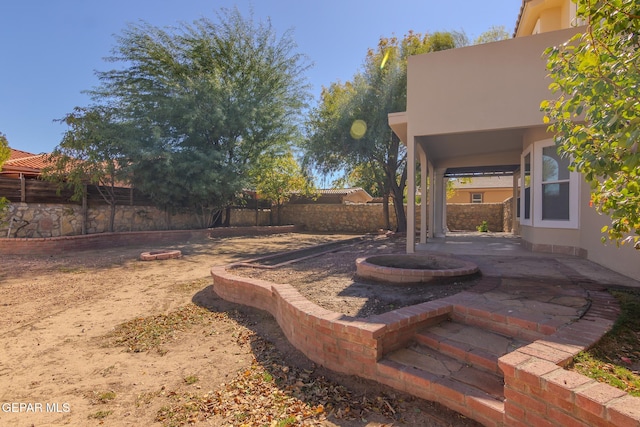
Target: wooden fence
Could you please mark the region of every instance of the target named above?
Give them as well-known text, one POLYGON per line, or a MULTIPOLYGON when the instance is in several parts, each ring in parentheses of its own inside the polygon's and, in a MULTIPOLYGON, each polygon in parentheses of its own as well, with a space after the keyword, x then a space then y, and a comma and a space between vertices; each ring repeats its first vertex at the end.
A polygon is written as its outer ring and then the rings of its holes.
MULTIPOLYGON (((0 177, 0 197, 6 197, 10 202, 37 203, 82 204, 82 200, 77 201, 71 200, 74 192, 67 188, 59 189, 57 184, 36 179, 19 179, 0 177)), ((136 189, 124 187, 114 187, 115 204, 122 206, 153 206, 152 200, 136 189)), ((243 209, 271 209, 271 203, 266 200, 256 198, 255 193, 249 192, 235 202, 230 208, 243 209)), ((88 205, 103 205, 108 204, 101 195, 99 188, 107 190, 105 186, 87 185, 87 199, 88 205)))
MULTIPOLYGON (((21 178, 23 179, 4 178, 0 177, 0 196, 7 198, 10 202, 37 203, 82 204, 82 200, 76 201, 70 200, 73 195, 73 190, 65 188, 59 190, 57 184, 39 180, 21 178)), ((141 206, 147 206, 152 205, 150 199, 134 188, 114 187, 115 203, 118 205, 141 206)), ((86 199, 88 204, 99 205, 108 204, 101 195, 99 190, 106 190, 106 187, 92 185, 88 185, 87 190, 86 199)))

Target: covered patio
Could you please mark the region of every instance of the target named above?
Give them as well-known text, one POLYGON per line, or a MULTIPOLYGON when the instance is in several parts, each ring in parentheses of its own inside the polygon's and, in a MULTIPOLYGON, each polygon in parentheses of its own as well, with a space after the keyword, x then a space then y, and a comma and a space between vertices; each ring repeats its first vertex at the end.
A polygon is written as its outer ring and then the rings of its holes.
MULTIPOLYGON (((474 176, 500 175, 513 177, 513 213, 518 212, 519 181, 523 154, 526 147, 534 141, 549 138, 539 106, 543 99, 549 95, 547 72, 542 54, 545 48, 566 41, 577 30, 571 29, 485 44, 409 57, 407 93, 407 111, 389 114, 389 125, 407 147, 408 170, 407 177, 407 252, 412 253, 426 245, 428 239, 447 236, 446 191, 447 179, 474 176), (427 196, 420 199, 421 220, 419 237, 416 241, 416 193, 418 188, 427 196), (419 183, 416 167, 420 168, 419 183)), ((517 234, 520 230, 518 218, 514 215, 513 231, 517 234)))

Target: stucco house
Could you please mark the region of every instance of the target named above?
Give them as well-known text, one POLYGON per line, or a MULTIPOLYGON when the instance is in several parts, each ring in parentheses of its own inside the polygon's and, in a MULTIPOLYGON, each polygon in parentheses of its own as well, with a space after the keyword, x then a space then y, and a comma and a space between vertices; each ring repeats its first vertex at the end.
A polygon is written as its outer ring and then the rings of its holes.
POLYGON ((478 177, 471 177, 465 180, 457 179, 452 179, 453 189, 448 196, 447 203, 501 203, 513 196, 512 186, 512 176, 480 176, 478 177))
POLYGON ((590 188, 580 174, 567 171, 568 160, 559 157, 539 107, 542 100, 554 98, 547 87, 550 83, 543 54, 545 48, 562 43, 581 30, 576 15, 576 5, 569 0, 523 0, 513 39, 413 56, 408 59, 407 111, 388 114, 389 125, 407 146, 408 165, 420 164, 422 182, 416 182, 416 169, 408 168, 408 213, 407 252, 412 253, 423 248, 429 237, 443 237, 446 233, 446 181, 450 176, 505 174, 512 175, 514 226, 526 247, 530 250, 578 255, 636 279, 640 278, 640 253, 630 245, 618 247, 612 243, 602 244, 600 229, 610 221, 590 206, 590 188), (427 188, 427 176, 430 176, 430 204, 420 203, 422 223, 418 242, 415 235, 416 204, 414 188, 427 188))

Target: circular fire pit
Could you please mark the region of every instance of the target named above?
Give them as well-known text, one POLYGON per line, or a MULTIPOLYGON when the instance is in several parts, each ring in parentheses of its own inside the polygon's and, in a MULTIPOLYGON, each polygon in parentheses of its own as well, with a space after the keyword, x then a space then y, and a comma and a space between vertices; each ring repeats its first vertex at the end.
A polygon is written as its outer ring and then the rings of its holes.
POLYGON ((163 260, 175 258, 180 258, 182 254, 180 250, 156 250, 158 251, 143 252, 140 256, 140 260, 144 261, 163 260))
POLYGON ((479 269, 477 265, 469 261, 458 259, 448 255, 432 254, 392 254, 388 255, 378 255, 356 259, 357 275, 362 278, 375 280, 393 284, 423 283, 431 281, 437 278, 444 278, 465 276, 477 273, 479 269))

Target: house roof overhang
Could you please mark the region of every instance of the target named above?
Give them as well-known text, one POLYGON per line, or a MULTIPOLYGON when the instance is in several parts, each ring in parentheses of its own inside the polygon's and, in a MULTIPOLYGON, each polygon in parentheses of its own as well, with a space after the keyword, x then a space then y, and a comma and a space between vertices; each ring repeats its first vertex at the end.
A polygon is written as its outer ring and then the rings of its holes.
POLYGON ((514 172, 518 170, 520 166, 519 164, 514 164, 510 165, 498 165, 486 166, 464 167, 454 167, 446 169, 444 176, 448 178, 459 178, 489 176, 510 176, 514 174, 514 172))
POLYGON ((501 129, 485 131, 457 133, 423 136, 416 137, 416 142, 421 146, 430 162, 437 168, 450 169, 456 173, 465 174, 459 176, 473 176, 473 170, 477 170, 481 175, 490 175, 503 174, 507 171, 513 172, 513 166, 519 164, 522 150, 523 138, 526 129, 516 128, 514 129, 501 129))
POLYGON ((389 125, 395 133, 406 146, 407 143, 407 123, 408 121, 406 112, 388 113, 388 121, 389 125))

